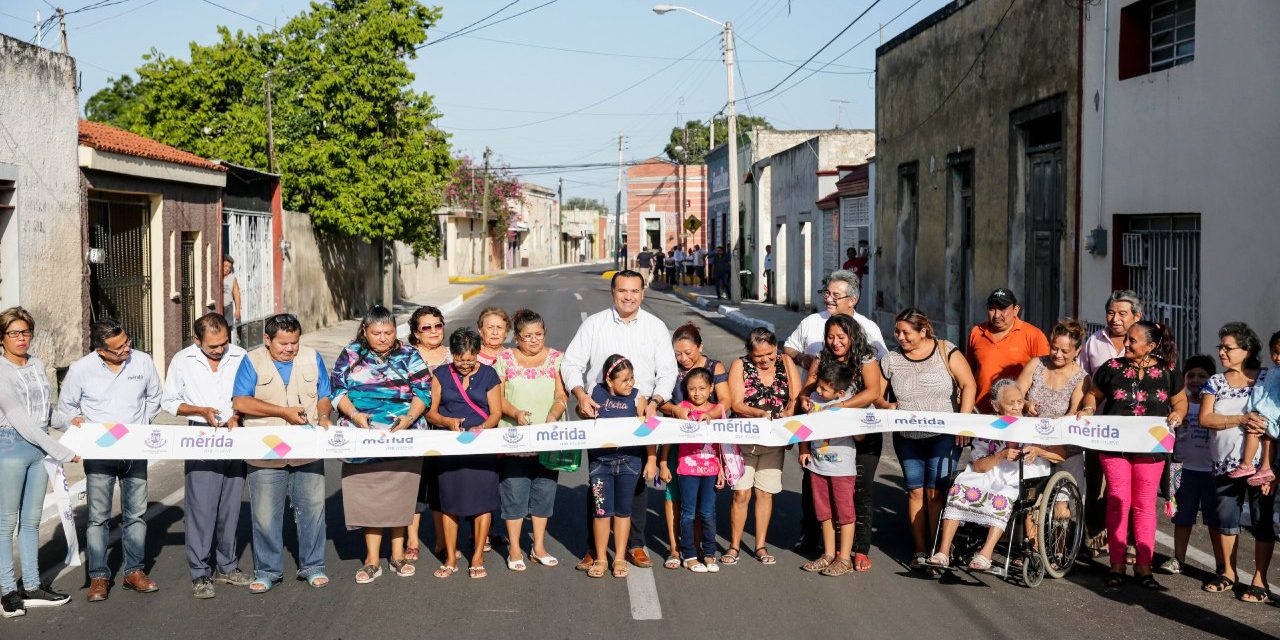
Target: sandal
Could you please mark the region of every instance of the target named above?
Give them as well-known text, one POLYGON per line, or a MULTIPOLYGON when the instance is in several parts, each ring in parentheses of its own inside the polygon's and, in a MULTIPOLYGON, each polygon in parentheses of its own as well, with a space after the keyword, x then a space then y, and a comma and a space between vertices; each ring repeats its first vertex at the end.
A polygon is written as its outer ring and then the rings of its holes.
POLYGON ((1125 564, 1131 566, 1136 565, 1136 552, 1134 549, 1130 548, 1126 550, 1125 559, 1125 564))
POLYGON ((511 560, 509 557, 506 563, 509 570, 520 572, 526 571, 527 567, 523 558, 511 560))
POLYGON ((407 547, 404 555, 406 560, 410 562, 415 563, 420 560, 420 551, 419 547, 407 547))
POLYGON ((607 560, 595 560, 588 569, 586 573, 591 578, 602 578, 605 574, 607 566, 607 560))
POLYGON ((948 554, 937 552, 923 561, 922 564, 925 567, 930 567, 942 569, 949 569, 951 565, 951 560, 948 554))
POLYGON ((382 570, 380 564, 374 565, 366 565, 356 572, 355 577, 356 584, 367 584, 372 582, 382 575, 382 570))
POLYGON ((683 566, 692 572, 697 573, 707 573, 707 567, 696 558, 689 558, 683 561, 683 566))
POLYGON ((322 572, 318 572, 311 575, 306 578, 307 584, 311 587, 317 589, 325 587, 329 584, 329 578, 322 572))
POLYGON ((1107 588, 1117 588, 1123 585, 1126 578, 1125 573, 1118 573, 1108 572, 1104 580, 1104 586, 1107 588))
POLYGON ((629 573, 629 568, 627 560, 614 560, 612 567, 612 576, 615 578, 626 578, 629 573))
POLYGON ((1247 483, 1249 486, 1260 487, 1276 479, 1273 471, 1269 469, 1262 469, 1248 478, 1247 483))
POLYGON ((1202 590, 1211 593, 1219 593, 1229 591, 1234 587, 1235 581, 1220 574, 1202 586, 1202 590))
POLYGON ((468 577, 474 579, 479 579, 487 577, 487 569, 482 565, 468 567, 468 577))
POLYGON ((1271 596, 1269 592, 1269 587, 1250 585, 1243 590, 1237 597, 1241 602, 1252 603, 1265 603, 1271 600, 1271 596))
POLYGON ((776 557, 768 553, 767 547, 760 547, 755 550, 756 559, 762 564, 767 565, 773 565, 777 562, 776 557))
POLYGON ((853 570, 852 564, 848 558, 837 558, 835 561, 821 571, 821 575, 831 577, 837 577, 845 575, 853 570))
POLYGON ((442 565, 433 572, 434 577, 443 579, 450 577, 458 571, 458 567, 454 566, 442 565))
POLYGON ((719 564, 713 556, 707 556, 703 561, 705 566, 708 573, 717 573, 720 569, 719 564))
POLYGON ((989 571, 992 565, 991 559, 980 554, 975 554, 968 565, 968 569, 975 571, 989 571))
POLYGON ((559 563, 558 559, 550 555, 542 556, 538 556, 530 552, 529 557, 534 563, 548 567, 556 567, 559 563))
POLYGON ((277 582, 266 579, 256 579, 248 585, 250 593, 255 594, 263 594, 269 591, 276 586, 277 582))
POLYGON ((416 566, 406 558, 401 560, 390 559, 389 564, 390 568, 395 571, 396 575, 400 577, 411 577, 416 574, 416 566))
POLYGON ((1139 584, 1144 588, 1155 591, 1164 591, 1167 589, 1156 581, 1153 574, 1148 573, 1148 574, 1137 576, 1139 580, 1139 584))
POLYGON ((868 555, 860 553, 855 553, 853 565, 854 565, 854 570, 858 572, 867 572, 871 570, 872 566, 872 562, 868 555))
POLYGON ((819 572, 828 568, 834 560, 834 557, 823 554, 818 558, 802 565, 802 570, 809 572, 819 572))
POLYGON ((679 569, 681 565, 681 561, 679 557, 675 555, 672 555, 667 557, 663 564, 664 568, 669 569, 679 569))
POLYGON ((735 565, 739 561, 740 549, 736 548, 729 548, 721 557, 721 563, 725 565, 735 565))

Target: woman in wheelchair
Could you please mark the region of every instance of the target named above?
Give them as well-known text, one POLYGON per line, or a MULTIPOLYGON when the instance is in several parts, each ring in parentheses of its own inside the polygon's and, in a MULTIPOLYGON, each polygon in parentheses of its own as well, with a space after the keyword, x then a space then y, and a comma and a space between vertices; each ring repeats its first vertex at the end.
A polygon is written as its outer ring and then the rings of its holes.
MULTIPOLYGON (((1020 494, 1019 467, 1023 480, 1049 477, 1052 463, 1061 462, 1065 457, 1065 447, 1043 446, 974 438, 971 442, 972 450, 971 461, 965 470, 957 475, 948 493, 937 549, 925 564, 938 568, 950 568, 952 544, 961 523, 970 523, 987 527, 986 541, 967 566, 970 570, 985 571, 991 568, 994 551, 1016 509, 1020 494)), ((994 383, 991 392, 997 415, 1020 417, 1024 415, 1025 396, 1013 379, 1002 379, 994 383)), ((1028 510, 1026 531, 1033 532, 1036 528, 1030 524, 1031 515, 1028 510)))

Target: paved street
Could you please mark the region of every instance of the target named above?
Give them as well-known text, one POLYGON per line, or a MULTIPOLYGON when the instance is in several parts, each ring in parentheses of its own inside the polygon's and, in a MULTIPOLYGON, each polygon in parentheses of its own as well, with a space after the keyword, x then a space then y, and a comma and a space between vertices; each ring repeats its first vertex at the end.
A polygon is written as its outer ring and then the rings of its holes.
MULTIPOLYGON (((682 571, 632 569, 630 578, 590 580, 571 566, 583 548, 585 471, 562 475, 556 516, 551 519, 549 548, 563 563, 553 570, 533 564, 523 575, 507 571, 500 552, 487 555, 488 578, 470 581, 463 572, 443 581, 430 576, 435 565, 425 553, 415 578, 399 578, 389 572, 371 586, 357 586, 352 579, 364 551, 356 533, 344 530, 339 487, 339 462, 329 462, 328 572, 334 583, 319 592, 291 579, 261 597, 220 585, 216 599, 193 601, 184 558, 180 463, 152 465, 148 540, 151 574, 161 586, 159 593, 140 595, 115 587, 108 602, 90 605, 84 601, 84 574, 79 568, 60 575, 55 586, 74 595, 72 603, 58 610, 32 610, 22 619, 0 621, 0 638, 175 637, 195 633, 205 637, 414 638, 449 635, 453 637, 626 638, 650 637, 837 638, 857 637, 1142 638, 1260 638, 1280 636, 1280 608, 1239 603, 1228 594, 1202 593, 1200 583, 1209 575, 1203 564, 1183 576, 1160 576, 1168 592, 1148 592, 1135 585, 1107 592, 1101 588, 1102 564, 1080 567, 1067 578, 1029 589, 986 575, 957 574, 939 581, 908 573, 899 561, 910 556, 900 472, 887 445, 876 486, 877 512, 873 571, 834 579, 800 572, 803 559, 787 550, 798 534, 800 472, 791 453, 769 538, 779 564, 765 567, 744 553, 743 561, 712 576, 682 571)), ((449 330, 471 323, 480 308, 494 303, 511 311, 528 305, 546 316, 549 345, 565 348, 582 317, 608 306, 608 282, 599 276, 604 267, 578 267, 497 278, 448 318, 449 330)), ((706 353, 726 360, 742 352, 741 339, 668 293, 652 293, 644 305, 673 328, 691 319, 702 325, 706 353)), ((648 546, 658 560, 666 554, 661 496, 652 494, 648 546)), ((252 569, 247 502, 241 517, 241 568, 252 569)), ((60 540, 49 541, 47 526, 42 564, 49 567, 63 554, 60 540)), ((721 546, 727 529, 728 493, 719 495, 721 546)), ((1241 565, 1250 570, 1252 540, 1245 536, 1241 565)), ((1192 545, 1202 553, 1210 548, 1200 528, 1192 545)), ((1164 541, 1172 530, 1161 516, 1164 541)), ((752 548, 749 532, 743 549, 752 548)))

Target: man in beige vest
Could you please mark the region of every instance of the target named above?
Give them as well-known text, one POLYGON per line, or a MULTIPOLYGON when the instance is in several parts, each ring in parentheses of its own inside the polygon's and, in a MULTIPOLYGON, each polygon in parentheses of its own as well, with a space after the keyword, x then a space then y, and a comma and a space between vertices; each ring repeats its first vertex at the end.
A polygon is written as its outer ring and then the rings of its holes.
MULTIPOLYGON (((255 575, 250 587, 251 593, 266 593, 283 579, 283 526, 286 496, 296 513, 298 548, 298 577, 317 589, 329 582, 324 572, 326 536, 325 525, 325 488, 323 460, 288 458, 289 444, 267 433, 263 438, 267 459, 247 460, 255 575)), ((295 316, 288 314, 279 314, 266 320, 264 327, 264 345, 250 352, 238 369, 233 394, 233 405, 236 412, 245 415, 245 427, 267 429, 273 426, 317 424, 327 429, 330 424, 331 402, 330 380, 321 357, 314 349, 300 346, 301 327, 295 316)))

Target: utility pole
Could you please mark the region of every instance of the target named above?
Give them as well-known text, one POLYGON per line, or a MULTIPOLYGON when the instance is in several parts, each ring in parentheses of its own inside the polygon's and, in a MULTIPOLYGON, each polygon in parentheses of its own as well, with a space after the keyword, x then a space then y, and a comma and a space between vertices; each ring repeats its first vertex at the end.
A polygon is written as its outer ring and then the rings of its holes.
POLYGON ((621 259, 622 233, 621 229, 622 217, 622 171, 624 136, 620 132, 618 141, 617 189, 615 211, 616 211, 615 222, 615 269, 622 270, 621 259))
POLYGON ((41 13, 37 10, 35 13, 35 25, 34 29, 35 35, 35 43, 37 47, 42 46, 41 27, 42 26, 41 13))
POLYGON ((558 195, 558 204, 559 204, 557 225, 554 232, 553 243, 556 248, 555 255, 559 257, 558 262, 561 264, 565 263, 564 248, 562 240, 562 232, 564 224, 563 177, 559 178, 558 195))
POLYGON ((739 191, 736 114, 734 84, 734 42, 731 22, 725 22, 725 56, 727 87, 727 104, 726 108, 728 135, 729 223, 728 233, 730 257, 730 303, 738 303, 742 300, 741 280, 740 276, 742 247, 738 245, 739 225, 739 191))
POLYGON ((271 89, 271 79, 272 73, 269 69, 264 75, 264 83, 265 105, 267 125, 268 165, 270 174, 277 174, 273 127, 272 102, 271 89))
POLYGON ((65 13, 62 8, 58 8, 57 12, 60 28, 61 52, 64 55, 69 55, 65 18, 65 13))
POLYGON ((481 274, 487 273, 488 269, 488 263, 489 245, 490 241, 488 229, 488 212, 490 189, 490 163, 491 151, 487 146, 483 154, 484 164, 484 181, 482 201, 482 208, 481 274))

